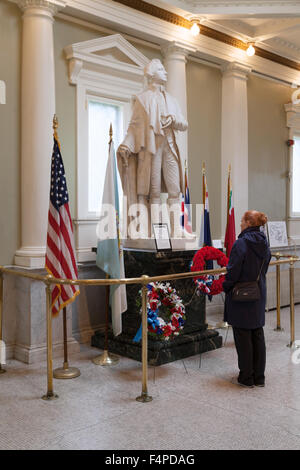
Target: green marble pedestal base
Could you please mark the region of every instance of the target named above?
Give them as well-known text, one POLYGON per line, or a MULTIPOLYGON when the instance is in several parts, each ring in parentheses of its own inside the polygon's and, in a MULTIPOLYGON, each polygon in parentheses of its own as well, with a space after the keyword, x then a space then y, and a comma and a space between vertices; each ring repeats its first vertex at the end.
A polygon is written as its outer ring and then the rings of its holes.
MULTIPOLYGON (((205 321, 205 296, 196 296, 195 287, 192 279, 182 280, 172 281, 171 284, 183 300, 186 310, 186 323, 182 334, 173 340, 167 341, 158 341, 148 337, 148 363, 156 366, 222 347, 222 338, 216 330, 208 330, 205 321)), ((195 251, 176 251, 163 253, 135 251, 127 250, 124 254, 126 277, 137 277, 146 274, 150 276, 186 272, 190 270, 190 263, 194 255, 195 251)), ((109 351, 127 357, 141 361, 141 343, 134 343, 133 339, 141 323, 141 316, 136 302, 141 286, 135 285, 127 285, 127 296, 128 310, 122 316, 122 334, 116 337, 109 335, 109 351)), ((104 349, 104 332, 96 332, 92 339, 92 346, 104 349)))

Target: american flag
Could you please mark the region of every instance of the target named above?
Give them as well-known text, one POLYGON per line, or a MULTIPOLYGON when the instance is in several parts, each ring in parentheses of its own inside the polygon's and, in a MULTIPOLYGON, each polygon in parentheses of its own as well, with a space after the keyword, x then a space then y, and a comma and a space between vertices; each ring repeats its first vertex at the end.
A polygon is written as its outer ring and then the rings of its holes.
MULTIPOLYGON (((60 150, 60 145, 55 135, 54 138, 54 144, 52 157, 51 170, 50 205, 49 206, 46 257, 46 270, 56 278, 62 278, 75 280, 78 276, 75 254, 72 222, 69 207, 69 199, 65 175, 64 167, 60 150)), ((52 314, 57 315, 61 309, 74 300, 79 293, 79 287, 74 285, 56 285, 52 287, 52 314)))

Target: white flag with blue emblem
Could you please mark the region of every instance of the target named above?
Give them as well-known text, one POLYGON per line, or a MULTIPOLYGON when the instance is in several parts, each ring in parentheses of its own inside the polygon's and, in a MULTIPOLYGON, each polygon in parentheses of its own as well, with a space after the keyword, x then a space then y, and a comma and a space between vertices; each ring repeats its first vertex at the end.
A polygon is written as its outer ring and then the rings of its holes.
MULTIPOLYGON (((98 238, 97 254, 96 265, 100 268, 112 278, 125 278, 123 252, 121 244, 119 222, 120 222, 119 199, 116 161, 113 141, 111 140, 109 147, 109 153, 106 171, 102 202, 100 219, 97 230, 98 238)), ((122 331, 122 313, 127 310, 127 305, 126 286, 124 285, 110 285, 110 303, 112 311, 112 324, 114 335, 119 335, 122 331)))

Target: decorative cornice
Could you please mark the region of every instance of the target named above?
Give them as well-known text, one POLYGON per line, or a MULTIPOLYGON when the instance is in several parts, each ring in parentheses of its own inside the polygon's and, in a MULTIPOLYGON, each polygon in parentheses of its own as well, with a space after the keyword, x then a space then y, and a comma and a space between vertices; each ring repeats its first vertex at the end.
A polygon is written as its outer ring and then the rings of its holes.
POLYGON ((139 82, 140 82, 143 76, 143 69, 150 60, 146 57, 135 48, 124 38, 119 34, 114 34, 102 38, 98 38, 66 46, 64 50, 66 58, 69 62, 69 82, 72 84, 77 84, 79 79, 83 74, 87 75, 91 81, 99 79, 97 74, 115 75, 116 71, 124 74, 139 82), (111 57, 105 57, 105 51, 115 49, 122 53, 131 63, 111 57))
POLYGON ((216 1, 212 0, 203 2, 202 0, 178 0, 172 1, 174 5, 184 10, 187 9, 203 14, 209 13, 214 14, 218 13, 221 14, 236 13, 234 14, 242 13, 251 14, 254 8, 258 14, 283 13, 296 13, 299 8, 299 1, 265 0, 257 0, 255 1, 249 0, 229 1, 231 0, 216 1))
POLYGON ((281 46, 291 49, 295 52, 299 53, 300 51, 300 47, 290 42, 279 37, 274 37, 272 40, 272 41, 281 46))
MULTIPOLYGON (((143 0, 112 0, 116 2, 139 11, 184 28, 191 29, 192 24, 189 20, 181 16, 157 6, 148 3, 143 0)), ((223 32, 218 31, 203 24, 201 26, 201 35, 205 36, 243 50, 247 49, 247 44, 240 40, 223 32)), ((256 55, 263 58, 291 68, 300 71, 300 63, 281 56, 256 46, 256 55)))
POLYGON ((262 7, 279 6, 299 6, 299 2, 297 1, 267 0, 256 1, 248 0, 231 1, 225 0, 221 1, 219 0, 206 2, 194 0, 185 0, 186 3, 196 5, 200 4, 204 7, 241 7, 245 6, 254 7, 264 6, 262 7))

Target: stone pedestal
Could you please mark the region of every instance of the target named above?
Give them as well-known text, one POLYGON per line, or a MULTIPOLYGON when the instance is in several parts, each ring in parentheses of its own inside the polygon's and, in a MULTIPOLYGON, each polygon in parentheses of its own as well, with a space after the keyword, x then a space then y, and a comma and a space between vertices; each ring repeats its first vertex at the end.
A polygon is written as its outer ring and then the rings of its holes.
MULTIPOLYGON (((183 300, 186 308, 186 321, 183 333, 175 339, 166 342, 153 339, 149 337, 148 344, 148 357, 150 365, 159 365, 221 347, 223 338, 214 330, 208 330, 205 321, 205 296, 196 296, 195 291, 195 286, 192 279, 171 281, 171 285, 175 287, 178 294, 183 300)), ((195 251, 179 251, 168 253, 144 252, 124 250, 124 256, 126 277, 138 277, 144 274, 151 276, 183 272, 189 271, 191 261, 195 251)), ((141 316, 136 302, 141 286, 137 285, 127 285, 127 294, 128 310, 122 316, 122 334, 116 337, 110 334, 109 341, 109 351, 141 361, 141 343, 134 343, 133 339, 141 323, 141 316)), ((104 333, 99 331, 92 338, 92 345, 104 349, 104 333)))
MULTIPOLYGON (((3 339, 6 345, 7 360, 13 358, 26 363, 34 363, 46 360, 46 306, 45 285, 41 282, 26 278, 18 277, 5 273, 4 278, 3 329, 3 339)), ((80 343, 90 344, 91 338, 105 323, 105 287, 99 286, 81 286, 80 294, 74 302, 67 306, 68 356, 80 350, 80 343)), ((53 357, 63 359, 63 318, 62 312, 52 320, 53 357)), ((80 279, 93 279, 104 278, 105 274, 94 265, 79 266, 78 274, 80 279)), ((31 270, 33 274, 46 275, 45 270, 31 270)))
MULTIPOLYGON (((13 358, 29 364, 46 360, 46 306, 45 285, 41 282, 25 278, 13 276, 9 274, 4 274, 3 332, 3 338, 6 344, 7 350, 7 358, 13 358)), ((53 319, 53 357, 61 357, 63 354, 63 336, 62 315, 53 319)), ((72 325, 71 306, 67 306, 68 349, 70 354, 79 351, 79 345, 72 335, 72 325)), ((45 275, 45 270, 34 270, 34 274, 45 275)))

